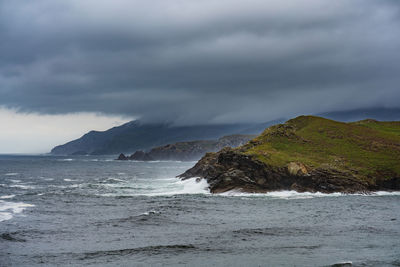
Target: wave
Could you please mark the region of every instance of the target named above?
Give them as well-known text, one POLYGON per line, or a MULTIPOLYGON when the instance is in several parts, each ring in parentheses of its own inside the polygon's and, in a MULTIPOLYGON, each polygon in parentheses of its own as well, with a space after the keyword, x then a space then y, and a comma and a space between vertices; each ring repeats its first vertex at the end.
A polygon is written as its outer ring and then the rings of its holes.
POLYGON ((89 259, 93 259, 101 257, 118 256, 122 256, 133 255, 141 253, 152 254, 162 254, 166 253, 170 255, 172 253, 180 253, 189 250, 195 250, 198 248, 191 244, 172 244, 170 245, 161 245, 151 246, 132 248, 128 248, 116 250, 105 250, 88 252, 76 253, 65 253, 69 256, 73 255, 78 256, 78 258, 82 260, 89 259))
POLYGON ((106 186, 110 188, 115 190, 115 192, 111 193, 100 194, 100 196, 112 197, 133 196, 168 196, 190 194, 210 194, 209 189, 209 185, 205 179, 189 179, 183 181, 177 178, 166 178, 162 179, 149 180, 152 181, 158 181, 155 183, 146 183, 146 185, 140 184, 118 183, 120 184, 101 184, 101 186, 106 186))
POLYGON ((160 214, 162 212, 158 212, 154 210, 150 210, 152 211, 145 212, 139 215, 140 216, 147 216, 156 214, 160 214))
POLYGON ((0 196, 0 199, 8 199, 13 198, 16 196, 14 195, 3 195, 5 196, 0 196))
POLYGON ((335 197, 343 195, 342 193, 333 193, 329 194, 318 192, 315 193, 307 192, 300 193, 296 191, 276 191, 264 193, 247 193, 236 190, 232 190, 227 192, 217 194, 221 196, 236 197, 253 197, 257 198, 264 197, 274 198, 285 199, 306 199, 318 197, 335 197))
POLYGON ((37 187, 33 186, 20 184, 16 184, 14 185, 10 185, 7 187, 18 188, 25 190, 34 189, 37 187))
POLYGON ((309 199, 323 197, 329 197, 352 196, 400 196, 400 191, 393 192, 385 191, 381 191, 373 192, 369 194, 348 194, 337 192, 337 193, 305 192, 300 193, 296 191, 276 191, 264 193, 247 193, 236 190, 230 191, 218 194, 219 196, 236 197, 260 198, 266 197, 270 198, 285 199, 309 199))
POLYGON ((3 221, 7 220, 12 219, 14 215, 20 213, 25 209, 29 207, 34 207, 34 205, 21 202, 9 202, 2 200, 0 200, 0 222, 3 221))
POLYGON ((155 190, 152 192, 141 194, 138 195, 153 196, 169 196, 173 195, 196 194, 210 194, 209 189, 209 185, 205 179, 193 179, 183 180, 177 179, 177 181, 173 183, 171 187, 167 188, 159 188, 162 190, 155 190))
POLYGON ((16 176, 20 174, 18 173, 13 172, 9 173, 5 173, 4 176, 16 176))
POLYGON ((67 179, 63 179, 64 181, 69 182, 80 181, 77 179, 71 179, 65 178, 67 179))
POLYGON ((378 191, 373 193, 372 192, 371 196, 398 196, 400 195, 400 191, 392 191, 394 192, 386 191, 378 191))

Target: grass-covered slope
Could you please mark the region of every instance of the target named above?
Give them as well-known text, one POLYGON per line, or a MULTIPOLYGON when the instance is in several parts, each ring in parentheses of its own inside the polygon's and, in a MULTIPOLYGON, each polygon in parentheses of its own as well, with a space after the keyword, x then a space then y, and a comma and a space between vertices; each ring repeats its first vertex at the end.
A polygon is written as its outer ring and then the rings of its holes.
POLYGON ((366 120, 348 123, 339 122, 315 116, 300 116, 285 123, 269 127, 260 135, 243 146, 233 149, 208 154, 194 167, 182 175, 186 178, 197 176, 206 178, 211 185, 211 190, 217 192, 229 190, 234 188, 246 191, 262 191, 291 189, 300 191, 351 192, 390 189, 396 190, 400 183, 400 122, 380 122, 373 120, 366 120))
POLYGON ((400 122, 381 122, 370 120, 348 123, 339 122, 314 116, 300 116, 285 123, 273 126, 265 130, 261 135, 245 146, 240 148, 241 152, 254 156, 260 161, 273 166, 285 166, 291 162, 300 162, 312 169, 319 168, 329 168, 344 171, 354 171, 358 177, 363 179, 377 174, 386 175, 390 178, 395 174, 400 175, 400 122))

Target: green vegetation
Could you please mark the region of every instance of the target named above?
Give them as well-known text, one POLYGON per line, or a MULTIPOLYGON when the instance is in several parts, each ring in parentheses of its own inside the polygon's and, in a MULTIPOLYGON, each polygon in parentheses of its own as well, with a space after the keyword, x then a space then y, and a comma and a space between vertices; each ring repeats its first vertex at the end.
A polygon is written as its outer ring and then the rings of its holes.
POLYGON ((387 179, 400 175, 400 122, 381 122, 370 120, 348 123, 339 122, 315 116, 300 116, 285 123, 269 127, 259 136, 236 150, 249 155, 253 155, 259 160, 271 166, 278 167, 285 167, 291 162, 303 163, 309 169, 321 168, 328 169, 334 169, 344 172, 351 172, 357 177, 364 180, 370 180, 376 177, 387 179))

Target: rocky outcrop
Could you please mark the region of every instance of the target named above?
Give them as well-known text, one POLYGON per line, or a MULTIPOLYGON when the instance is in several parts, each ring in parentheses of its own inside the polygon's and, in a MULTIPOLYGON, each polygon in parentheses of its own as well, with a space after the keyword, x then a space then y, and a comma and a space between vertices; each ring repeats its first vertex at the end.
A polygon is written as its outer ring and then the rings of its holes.
POLYGON ((225 148, 215 153, 207 153, 195 166, 179 176, 180 179, 199 178, 206 179, 212 193, 218 193, 234 190, 245 192, 264 192, 286 190, 294 190, 300 192, 316 192, 331 193, 335 192, 350 193, 365 193, 381 190, 400 190, 400 176, 397 164, 400 160, 400 142, 396 142, 400 137, 397 133, 400 129, 400 123, 384 123, 364 121, 348 125, 314 117, 301 117, 280 125, 274 126, 266 130, 262 135, 243 146, 235 149, 225 148), (371 141, 385 146, 382 151, 370 146, 371 141), (383 131, 375 130, 382 126, 383 131))
POLYGON ((210 186, 211 193, 219 193, 232 190, 238 190, 244 192, 264 192, 284 190, 294 190, 300 192, 322 192, 326 193, 339 192, 350 193, 365 192, 377 189, 366 182, 362 182, 350 174, 331 169, 317 169, 308 171, 304 164, 293 162, 286 167, 280 168, 269 166, 251 156, 238 153, 231 149, 227 148, 217 153, 209 153, 198 162, 195 166, 179 176, 182 180, 197 177, 206 179, 210 186))

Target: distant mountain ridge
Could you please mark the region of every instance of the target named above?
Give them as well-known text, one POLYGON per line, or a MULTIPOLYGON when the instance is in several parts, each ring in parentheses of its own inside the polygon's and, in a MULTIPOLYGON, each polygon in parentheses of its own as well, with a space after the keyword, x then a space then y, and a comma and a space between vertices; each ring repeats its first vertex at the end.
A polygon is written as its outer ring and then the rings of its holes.
POLYGON ((208 152, 215 152, 220 150, 225 147, 237 147, 243 145, 258 135, 231 135, 222 137, 217 140, 203 140, 183 142, 179 142, 158 147, 153 148, 148 152, 141 151, 137 151, 130 156, 126 156, 121 153, 117 160, 136 160, 141 161, 164 160, 168 160, 189 161, 198 160, 208 152))
POLYGON ((140 150, 148 150, 154 147, 180 142, 198 140, 212 140, 217 139, 223 136, 235 134, 259 134, 267 127, 283 120, 277 120, 265 123, 233 124, 204 125, 186 126, 175 126, 168 124, 147 124, 140 121, 133 121, 110 129, 102 132, 96 131, 91 131, 80 138, 69 142, 63 145, 57 146, 51 150, 51 154, 62 155, 83 154, 102 155, 109 154, 130 153, 140 150))

